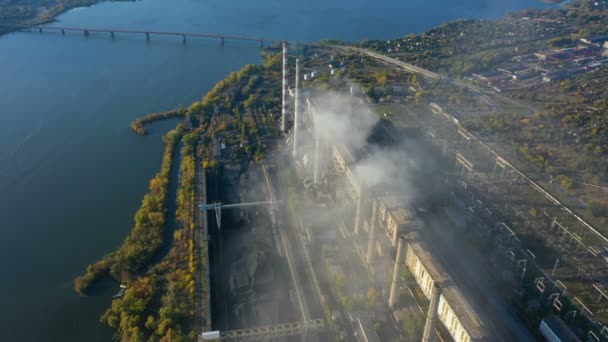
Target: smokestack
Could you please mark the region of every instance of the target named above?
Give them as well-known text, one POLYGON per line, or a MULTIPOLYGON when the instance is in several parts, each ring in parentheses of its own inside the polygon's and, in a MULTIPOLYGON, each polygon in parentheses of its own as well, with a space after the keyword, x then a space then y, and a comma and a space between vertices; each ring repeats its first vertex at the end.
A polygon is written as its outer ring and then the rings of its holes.
POLYGON ((281 126, 281 130, 284 134, 286 131, 286 123, 288 112, 288 73, 287 50, 287 46, 285 42, 282 43, 283 53, 282 88, 282 107, 281 126))
POLYGON ((406 246, 405 247, 406 242, 404 237, 402 235, 399 240, 394 270, 392 282, 390 290, 389 301, 389 305, 393 310, 398 303, 400 292, 400 286, 399 286, 401 275, 402 270, 404 266, 404 257, 406 246))
POLYGON ((435 336, 436 336, 434 332, 436 328, 438 319, 438 315, 439 301, 441 292, 441 288, 438 283, 434 283, 431 295, 430 301, 430 305, 428 311, 427 317, 423 333, 422 342, 430 342, 435 341, 435 336))
POLYGON ((361 215, 363 196, 363 184, 360 184, 360 188, 358 194, 357 193, 356 206, 355 218, 354 235, 359 235, 362 218, 361 220, 361 215))
POLYGON ((314 167, 313 182, 316 184, 320 183, 319 182, 319 170, 320 166, 319 164, 320 136, 317 125, 318 124, 318 120, 316 117, 316 112, 313 110, 312 112, 314 116, 313 118, 314 124, 315 147, 314 156, 314 167))
POLYGON ((294 117, 293 140, 293 155, 294 159, 298 158, 299 139, 300 121, 300 79, 300 72, 299 59, 296 59, 295 92, 294 117))
POLYGON ((377 210, 378 204, 376 199, 374 199, 372 205, 372 210, 370 226, 369 239, 367 253, 367 263, 371 266, 373 259, 373 249, 375 242, 375 233, 377 222, 377 210))

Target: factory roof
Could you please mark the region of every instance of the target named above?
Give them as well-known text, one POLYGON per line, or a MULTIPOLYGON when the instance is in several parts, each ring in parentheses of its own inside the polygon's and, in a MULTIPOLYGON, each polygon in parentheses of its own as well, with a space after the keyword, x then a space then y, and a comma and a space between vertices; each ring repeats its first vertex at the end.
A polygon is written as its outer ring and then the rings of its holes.
POLYGON ((404 206, 403 200, 399 197, 395 195, 387 195, 379 198, 380 202, 388 209, 392 209, 402 207, 404 206))
POLYGON ((484 323, 478 315, 475 309, 471 306, 470 302, 466 299, 461 291, 457 287, 452 285, 443 290, 442 294, 449 305, 456 314, 460 322, 471 338, 471 340, 482 340, 485 338, 489 337, 484 323))
POLYGON ((411 248, 433 280, 440 283, 443 286, 447 286, 449 279, 444 271, 436 261, 434 257, 430 253, 426 246, 423 246, 419 240, 412 240, 408 242, 409 248, 411 248))
POLYGON ((344 161, 346 165, 349 165, 355 162, 355 159, 349 148, 343 144, 336 144, 338 145, 334 145, 334 147, 337 151, 340 156, 344 161))
POLYGON ((469 301, 462 292, 455 284, 442 265, 430 252, 431 248, 421 241, 415 240, 408 243, 432 279, 436 282, 440 283, 442 288, 442 295, 458 318, 463 327, 469 335, 472 341, 486 340, 490 335, 485 323, 478 314, 476 309, 472 307, 469 301))
POLYGON ((411 215, 410 215, 409 211, 403 208, 399 207, 400 208, 393 209, 389 211, 389 215, 393 218, 395 222, 399 225, 407 223, 410 219, 411 215))

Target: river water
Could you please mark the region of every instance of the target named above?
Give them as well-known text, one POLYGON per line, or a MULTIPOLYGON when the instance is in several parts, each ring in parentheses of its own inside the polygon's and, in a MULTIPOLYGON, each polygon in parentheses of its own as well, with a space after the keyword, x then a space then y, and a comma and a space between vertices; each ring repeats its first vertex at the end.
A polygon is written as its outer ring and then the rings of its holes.
MULTIPOLYGON (((222 48, 216 40, 191 39, 183 46, 179 37, 153 37, 147 44, 141 36, 118 35, 113 41, 107 34, 92 34, 86 38, 79 34, 18 32, 0 37, 0 255, 1 341, 109 341, 113 334, 98 322, 115 288, 97 292, 92 297, 80 298, 72 291, 72 280, 90 263, 116 248, 130 229, 133 215, 146 191, 148 180, 159 170, 162 150, 161 136, 175 121, 153 125, 149 137, 138 137, 130 132, 129 121, 147 113, 187 105, 198 99, 229 72, 249 63, 260 62, 259 50, 254 43, 229 42, 222 48)), ((79 26, 222 33, 291 40, 390 38, 424 30, 448 20, 466 17, 498 17, 506 10, 543 6, 536 0, 391 0, 313 0, 300 2, 269 0, 146 0, 134 2, 113 2, 72 10, 59 17, 61 26, 79 26)))

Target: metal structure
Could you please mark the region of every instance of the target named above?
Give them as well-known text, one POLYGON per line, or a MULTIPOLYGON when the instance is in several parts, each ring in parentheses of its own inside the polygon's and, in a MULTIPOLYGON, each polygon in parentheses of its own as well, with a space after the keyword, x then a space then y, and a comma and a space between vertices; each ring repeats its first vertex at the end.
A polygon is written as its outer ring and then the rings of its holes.
POLYGON ((257 206, 270 206, 270 211, 272 219, 273 225, 275 222, 275 207, 277 203, 273 201, 263 201, 259 202, 254 202, 231 204, 223 204, 219 202, 215 203, 198 205, 201 210, 215 210, 216 220, 218 225, 218 229, 222 230, 221 229, 221 213, 222 209, 231 209, 248 207, 257 206))
POLYGON ((237 330, 220 332, 220 341, 248 341, 265 340, 284 337, 301 335, 311 331, 319 331, 325 328, 323 319, 315 319, 306 321, 298 322, 284 323, 275 325, 241 329, 237 330))
POLYGON ((374 253, 375 235, 376 228, 378 221, 377 217, 378 205, 378 200, 373 198, 372 205, 372 213, 370 225, 369 238, 366 258, 369 266, 371 267, 373 260, 374 253))
POLYGON ((186 37, 213 38, 219 39, 223 47, 224 40, 234 40, 259 42, 260 46, 263 46, 264 42, 274 42, 271 40, 261 38, 232 35, 225 35, 206 33, 186 32, 168 31, 146 30, 121 29, 115 28, 96 28, 74 27, 53 26, 39 25, 0 25, 0 27, 15 29, 27 29, 36 30, 41 33, 44 31, 59 31, 62 35, 66 32, 81 32, 85 37, 92 33, 109 33, 110 37, 114 38, 116 33, 133 34, 141 34, 145 35, 146 40, 150 40, 151 35, 177 36, 182 37, 183 42, 186 42, 186 37))
POLYGON ((285 41, 282 44, 282 103, 281 128, 281 132, 285 133, 287 129, 287 117, 289 109, 288 108, 289 104, 288 95, 289 97, 288 90, 288 64, 287 45, 285 41))
MULTIPOLYGON (((314 163, 313 180, 314 184, 318 184, 319 182, 320 170, 320 155, 319 157, 321 145, 320 139, 320 135, 316 127, 314 129, 315 144, 314 157, 314 163)), ((315 122, 316 124, 316 119, 315 122)))
POLYGON ((481 223, 476 233, 482 237, 492 239, 498 253, 504 256, 505 265, 512 271, 522 288, 528 288, 535 292, 542 305, 568 317, 586 316, 588 323, 580 326, 583 330, 608 338, 608 306, 602 293, 608 293, 608 238, 584 221, 545 190, 486 144, 459 125, 458 120, 434 103, 429 107, 435 115, 430 117, 429 124, 434 129, 427 137, 435 143, 438 136, 449 142, 442 147, 446 159, 453 161, 459 171, 454 178, 464 189, 462 194, 472 215, 477 217, 481 223), (539 251, 530 249, 529 241, 542 241, 542 257, 536 257, 539 251))
POLYGON ((294 112, 293 135, 293 152, 292 152, 294 159, 298 159, 299 139, 301 123, 301 119, 300 87, 301 87, 300 80, 300 68, 299 59, 296 59, 295 82, 295 95, 294 112))

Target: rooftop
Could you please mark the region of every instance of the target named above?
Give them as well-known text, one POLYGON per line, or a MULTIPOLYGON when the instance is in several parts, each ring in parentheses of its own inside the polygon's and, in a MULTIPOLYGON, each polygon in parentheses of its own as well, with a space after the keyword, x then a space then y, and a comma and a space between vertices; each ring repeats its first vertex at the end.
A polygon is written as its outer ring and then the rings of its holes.
POLYGON ((415 240, 408 243, 409 248, 411 248, 433 280, 441 284, 442 288, 442 295, 454 312, 472 340, 485 340, 491 336, 485 324, 459 288, 455 286, 453 281, 446 271, 436 258, 429 252, 430 247, 425 245, 422 241, 415 240))
POLYGON ((389 209, 393 209, 403 207, 404 203, 402 199, 398 196, 394 195, 387 195, 379 198, 379 201, 383 204, 385 208, 389 209))
POLYGON ((411 216, 409 211, 403 208, 399 207, 400 208, 393 209, 389 211, 389 215, 392 216, 395 221, 398 225, 404 224, 410 221, 411 216))

